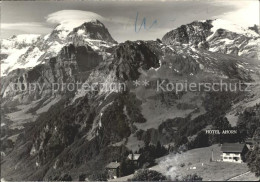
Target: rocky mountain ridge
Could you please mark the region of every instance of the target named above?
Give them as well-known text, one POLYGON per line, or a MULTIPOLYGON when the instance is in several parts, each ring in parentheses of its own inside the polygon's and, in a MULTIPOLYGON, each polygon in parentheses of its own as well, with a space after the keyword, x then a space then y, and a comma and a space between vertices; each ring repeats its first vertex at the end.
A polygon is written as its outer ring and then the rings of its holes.
POLYGON ((242 28, 229 22, 219 19, 214 20, 196 21, 189 24, 180 26, 180 27, 165 34, 165 35, 162 39, 163 42, 167 44, 174 44, 178 43, 185 44, 189 44, 189 46, 196 48, 200 48, 214 52, 220 52, 226 54, 231 54, 255 59, 259 59, 259 51, 260 37, 259 33, 248 28, 242 28))
MULTIPOLYGON (((212 124, 217 119, 226 115, 234 105, 240 102, 246 102, 248 98, 259 99, 257 94, 240 92, 207 92, 203 90, 199 92, 185 91, 176 92, 176 88, 170 91, 156 91, 156 83, 165 80, 165 84, 185 81, 196 83, 213 83, 220 80, 237 83, 242 82, 255 82, 260 75, 260 67, 259 62, 253 59, 251 54, 244 54, 240 56, 229 52, 213 51, 209 47, 224 37, 231 39, 243 38, 253 41, 255 40, 247 35, 216 29, 217 35, 211 36, 211 21, 199 22, 192 23, 165 35, 162 41, 127 41, 117 45, 101 22, 97 21, 93 23, 85 23, 71 32, 55 31, 36 42, 30 50, 44 48, 50 54, 43 56, 44 61, 32 68, 16 69, 8 73, 1 83, 4 113, 6 117, 6 127, 1 127, 6 135, 1 138, 13 141, 14 145, 11 151, 5 149, 6 156, 2 158, 2 175, 7 180, 56 180, 65 174, 70 174, 74 180, 78 180, 79 175, 83 173, 90 177, 92 173, 98 173, 104 170, 105 165, 112 161, 122 160, 128 152, 136 151, 148 144, 154 145, 159 142, 166 145, 181 143, 181 141, 190 142, 201 131, 212 124), (103 91, 98 89, 91 92, 80 90, 69 92, 59 92, 53 93, 48 86, 40 93, 39 89, 30 93, 8 90, 8 86, 10 82, 47 84, 52 83, 75 83, 79 81, 89 83, 122 83, 126 85, 125 90, 113 90, 103 91), (143 82, 148 80, 148 85, 134 86, 133 81, 143 82), (60 46, 56 53, 52 55, 55 44, 60 46), (24 126, 17 131, 17 125, 24 126), (194 24, 200 28, 193 28, 194 24), (94 31, 89 33, 89 28, 94 31), (46 42, 51 42, 50 47, 46 42), (101 27, 100 31, 95 29, 101 27), (13 137, 15 132, 17 138, 13 137)), ((25 60, 33 53, 29 51, 23 56, 25 60)), ((251 88, 257 92, 258 86, 251 88)), ((222 44, 213 46, 222 48, 222 44)))
POLYGON ((72 43, 79 46, 82 45, 87 45, 91 47, 97 51, 102 51, 108 47, 112 46, 116 42, 111 36, 106 28, 100 21, 96 20, 96 21, 87 22, 82 25, 78 27, 74 27, 72 30, 59 27, 62 25, 58 25, 50 34, 43 36, 37 36, 37 39, 33 39, 36 41, 27 41, 26 48, 21 49, 19 42, 16 37, 1 41, 2 47, 2 54, 1 54, 4 59, 1 60, 3 66, 1 68, 1 75, 7 75, 11 71, 19 68, 20 69, 22 68, 27 69, 43 63, 52 57, 55 57, 63 47, 72 43), (10 42, 14 42, 11 44, 18 44, 18 50, 14 48, 10 48, 9 46, 10 42), (7 58, 4 51, 7 46, 10 51, 6 51, 12 53, 7 58))

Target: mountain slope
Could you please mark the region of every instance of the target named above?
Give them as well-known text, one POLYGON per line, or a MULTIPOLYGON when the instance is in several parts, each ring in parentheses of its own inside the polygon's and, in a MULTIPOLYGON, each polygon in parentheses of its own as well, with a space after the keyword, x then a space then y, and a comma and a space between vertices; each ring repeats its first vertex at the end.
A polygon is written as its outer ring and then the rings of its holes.
POLYGON ((96 20, 91 20, 93 21, 83 23, 77 27, 66 26, 61 24, 56 27, 51 33, 43 37, 31 35, 27 36, 25 34, 22 38, 22 35, 16 38, 6 39, 2 40, 2 57, 4 58, 3 63, 1 69, 1 75, 6 75, 10 72, 18 68, 31 68, 39 64, 43 64, 47 60, 52 57, 56 56, 63 47, 72 43, 79 46, 82 45, 87 45, 98 51, 102 51, 108 47, 112 46, 116 42, 111 36, 106 28, 100 21, 96 20), (15 47, 10 49, 10 45, 12 45, 15 47), (14 52, 9 56, 9 52, 14 52))
POLYGON ((189 46, 196 48, 200 48, 212 51, 213 52, 221 52, 227 54, 231 54, 250 58, 259 59, 258 51, 259 52, 260 35, 256 32, 248 28, 243 28, 239 26, 223 20, 217 19, 216 20, 196 21, 186 25, 184 25, 165 34, 162 41, 167 44, 174 44, 178 43, 185 44, 189 44, 189 46))
POLYGON ((12 69, 14 69, 18 68, 22 65, 16 65, 16 62, 19 58, 21 56, 28 50, 30 46, 36 42, 40 37, 40 35, 27 34, 23 34, 23 35, 14 36, 8 39, 5 39, 1 40, 1 75, 6 74, 12 67, 16 67, 12 69))
MULTIPOLYGON (((118 44, 113 40, 107 30, 100 21, 86 23, 70 32, 61 30, 59 26, 50 34, 33 45, 49 53, 40 64, 31 68, 13 70, 4 77, 1 87, 3 88, 1 93, 6 125, 1 127, 3 139, 10 142, 13 146, 2 149, 6 156, 1 159, 2 177, 7 180, 64 180, 66 175, 70 175, 73 180, 78 180, 82 173, 92 180, 91 175, 101 175, 104 171, 105 166, 112 161, 119 161, 126 157, 130 151, 135 152, 147 144, 155 145, 159 142, 164 145, 172 145, 177 148, 181 145, 192 142, 197 135, 206 128, 211 128, 213 124, 235 108, 236 104, 243 102, 245 105, 251 99, 259 100, 258 85, 252 86, 253 92, 235 91, 206 91, 206 87, 202 84, 200 90, 180 89, 173 84, 186 84, 191 83, 195 84, 206 83, 211 84, 223 82, 236 84, 250 82, 258 81, 260 77, 260 66, 258 61, 251 59, 251 55, 245 54, 241 56, 224 52, 210 50, 210 46, 203 48, 202 43, 207 46, 207 38, 220 39, 226 38, 230 39, 243 38, 254 41, 251 36, 223 30, 220 35, 211 36, 212 22, 210 21, 192 23, 165 35, 163 42, 157 41, 128 41, 118 44), (41 93, 39 90, 21 92, 8 89, 10 82, 47 84, 41 93), (54 83, 65 84, 74 84, 78 81, 89 85, 95 85, 94 89, 88 89, 80 88, 72 91, 60 90, 53 92, 49 86, 54 83), (55 44, 60 45, 61 49, 52 50, 55 44), (104 89, 106 84, 111 87, 104 89), (18 118, 24 113, 24 118, 18 118), (158 91, 158 82, 161 86, 158 91)), ((29 51, 24 57, 25 61, 32 52, 29 51)), ((213 45, 221 49, 223 43, 213 45)))
MULTIPOLYGON (((139 141, 136 136, 138 132, 144 132, 140 140, 152 143, 159 141, 165 144, 173 142, 172 138, 167 138, 166 135, 175 135, 174 131, 161 132, 166 125, 162 125, 169 119, 173 119, 177 117, 184 117, 187 123, 191 122, 201 115, 214 114, 207 118, 208 122, 217 115, 216 108, 221 112, 226 110, 231 105, 222 106, 223 102, 229 103, 224 95, 229 96, 228 100, 231 102, 239 97, 238 93, 232 96, 228 93, 218 96, 222 101, 218 104, 210 106, 215 95, 207 99, 207 94, 203 92, 198 95, 189 91, 184 91, 180 93, 170 92, 157 92, 152 83, 160 79, 187 79, 191 81, 205 81, 216 80, 220 78, 243 80, 251 79, 250 72, 236 65, 244 61, 231 56, 217 53, 192 51, 190 48, 170 46, 156 42, 128 41, 115 47, 112 55, 108 59, 93 70, 87 80, 88 83, 103 82, 110 77, 110 82, 123 82, 128 86, 126 91, 106 91, 96 90, 92 92, 86 92, 80 96, 73 96, 61 101, 53 106, 48 113, 41 115, 34 124, 26 130, 26 135, 20 135, 13 153, 6 157, 3 164, 5 169, 12 168, 3 173, 7 178, 16 171, 16 179, 28 179, 32 180, 39 179, 51 180, 67 172, 76 180, 80 172, 91 173, 97 171, 97 167, 103 169, 106 164, 113 160, 118 160, 120 150, 129 150, 125 147, 131 145, 129 138, 139 141), (142 81, 147 78, 152 86, 135 88, 131 82, 136 79, 142 81), (23 157, 16 169, 12 167, 13 163, 6 162, 11 158, 19 161, 18 155, 23 157), (94 161, 97 163, 93 169, 86 167, 94 161), (216 71, 213 77, 209 70, 216 71), (114 147, 118 142, 122 142, 120 146, 114 147), (26 163, 27 168, 21 168, 26 163), (100 160, 107 156, 107 160, 100 160)), ((198 128, 201 129, 211 123, 207 123, 198 128)), ((65 47, 60 54, 67 53, 65 47)), ((74 75, 68 75, 69 80, 74 75)), ((197 129, 190 134, 196 134, 197 129)))

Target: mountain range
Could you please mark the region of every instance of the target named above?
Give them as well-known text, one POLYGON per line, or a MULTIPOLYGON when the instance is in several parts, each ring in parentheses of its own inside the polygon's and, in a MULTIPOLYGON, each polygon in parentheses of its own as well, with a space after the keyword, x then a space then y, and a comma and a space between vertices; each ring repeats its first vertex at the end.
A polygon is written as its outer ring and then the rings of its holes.
POLYGON ((216 119, 226 117, 232 126, 236 127, 240 115, 249 108, 253 107, 260 102, 259 82, 260 78, 259 46, 260 40, 259 27, 243 28, 220 19, 215 20, 195 21, 189 24, 183 25, 165 34, 161 40, 141 41, 126 41, 120 44, 114 40, 105 26, 98 20, 89 21, 75 27, 59 24, 49 35, 19 35, 6 39, 1 40, 1 74, 2 78, 1 87, 1 140, 3 147, 1 154, 2 177, 6 180, 64 180, 64 176, 68 174, 76 181, 82 173, 88 177, 101 173, 109 162, 121 160, 128 152, 136 152, 147 145, 155 145, 159 142, 165 146, 175 146, 185 136, 188 140, 184 144, 195 140, 199 132, 211 128, 216 119), (203 89, 199 91, 183 90, 177 92, 177 87, 170 90, 157 90, 159 81, 164 89, 172 83, 215 83, 221 80, 228 83, 242 83, 243 88, 250 82, 250 92, 242 91, 208 92, 203 89), (125 86, 124 90, 118 89, 104 90, 99 87, 91 91, 81 88, 76 90, 60 89, 53 91, 53 84, 63 85, 85 83, 92 85, 97 83, 116 84, 121 84, 125 86), (31 90, 27 87, 32 83, 43 87, 31 90), (19 89, 13 89, 14 82, 19 89))

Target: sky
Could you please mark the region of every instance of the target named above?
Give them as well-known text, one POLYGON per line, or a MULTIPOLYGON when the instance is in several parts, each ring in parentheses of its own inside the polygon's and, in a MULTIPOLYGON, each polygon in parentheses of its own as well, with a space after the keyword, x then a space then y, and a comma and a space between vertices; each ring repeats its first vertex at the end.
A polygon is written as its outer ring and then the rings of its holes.
POLYGON ((245 27, 251 26, 255 24, 259 25, 259 10, 260 8, 258 0, 214 0, 208 1, 204 0, 188 1, 176 1, 172 0, 150 1, 146 0, 140 1, 114 1, 110 0, 96 1, 52 1, 3 1, 1 4, 1 38, 7 38, 19 34, 48 34, 60 23, 71 21, 73 22, 80 21, 84 22, 90 19, 99 19, 108 29, 113 38, 118 42, 122 42, 128 40, 155 40, 157 37, 161 39, 164 34, 173 29, 196 20, 203 20, 220 18, 245 27), (145 26, 142 24, 145 19, 145 26))

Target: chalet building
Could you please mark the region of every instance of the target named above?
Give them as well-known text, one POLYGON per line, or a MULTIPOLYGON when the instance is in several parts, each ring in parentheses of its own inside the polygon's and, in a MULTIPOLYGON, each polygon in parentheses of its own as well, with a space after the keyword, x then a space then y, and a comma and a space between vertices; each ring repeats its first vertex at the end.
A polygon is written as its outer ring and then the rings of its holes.
POLYGON ((244 156, 248 149, 247 148, 245 144, 235 143, 224 143, 221 148, 222 153, 223 151, 222 158, 223 162, 227 162, 242 163, 243 161, 244 156))
POLYGON ((253 150, 255 146, 260 146, 260 138, 248 138, 245 142, 248 149, 252 151, 253 150))
POLYGON ((116 162, 112 162, 110 163, 105 167, 107 172, 108 178, 109 179, 115 179, 119 177, 119 169, 120 163, 116 162))
POLYGON ((128 157, 129 160, 133 161, 133 163, 137 166, 139 166, 140 154, 129 154, 128 157))

